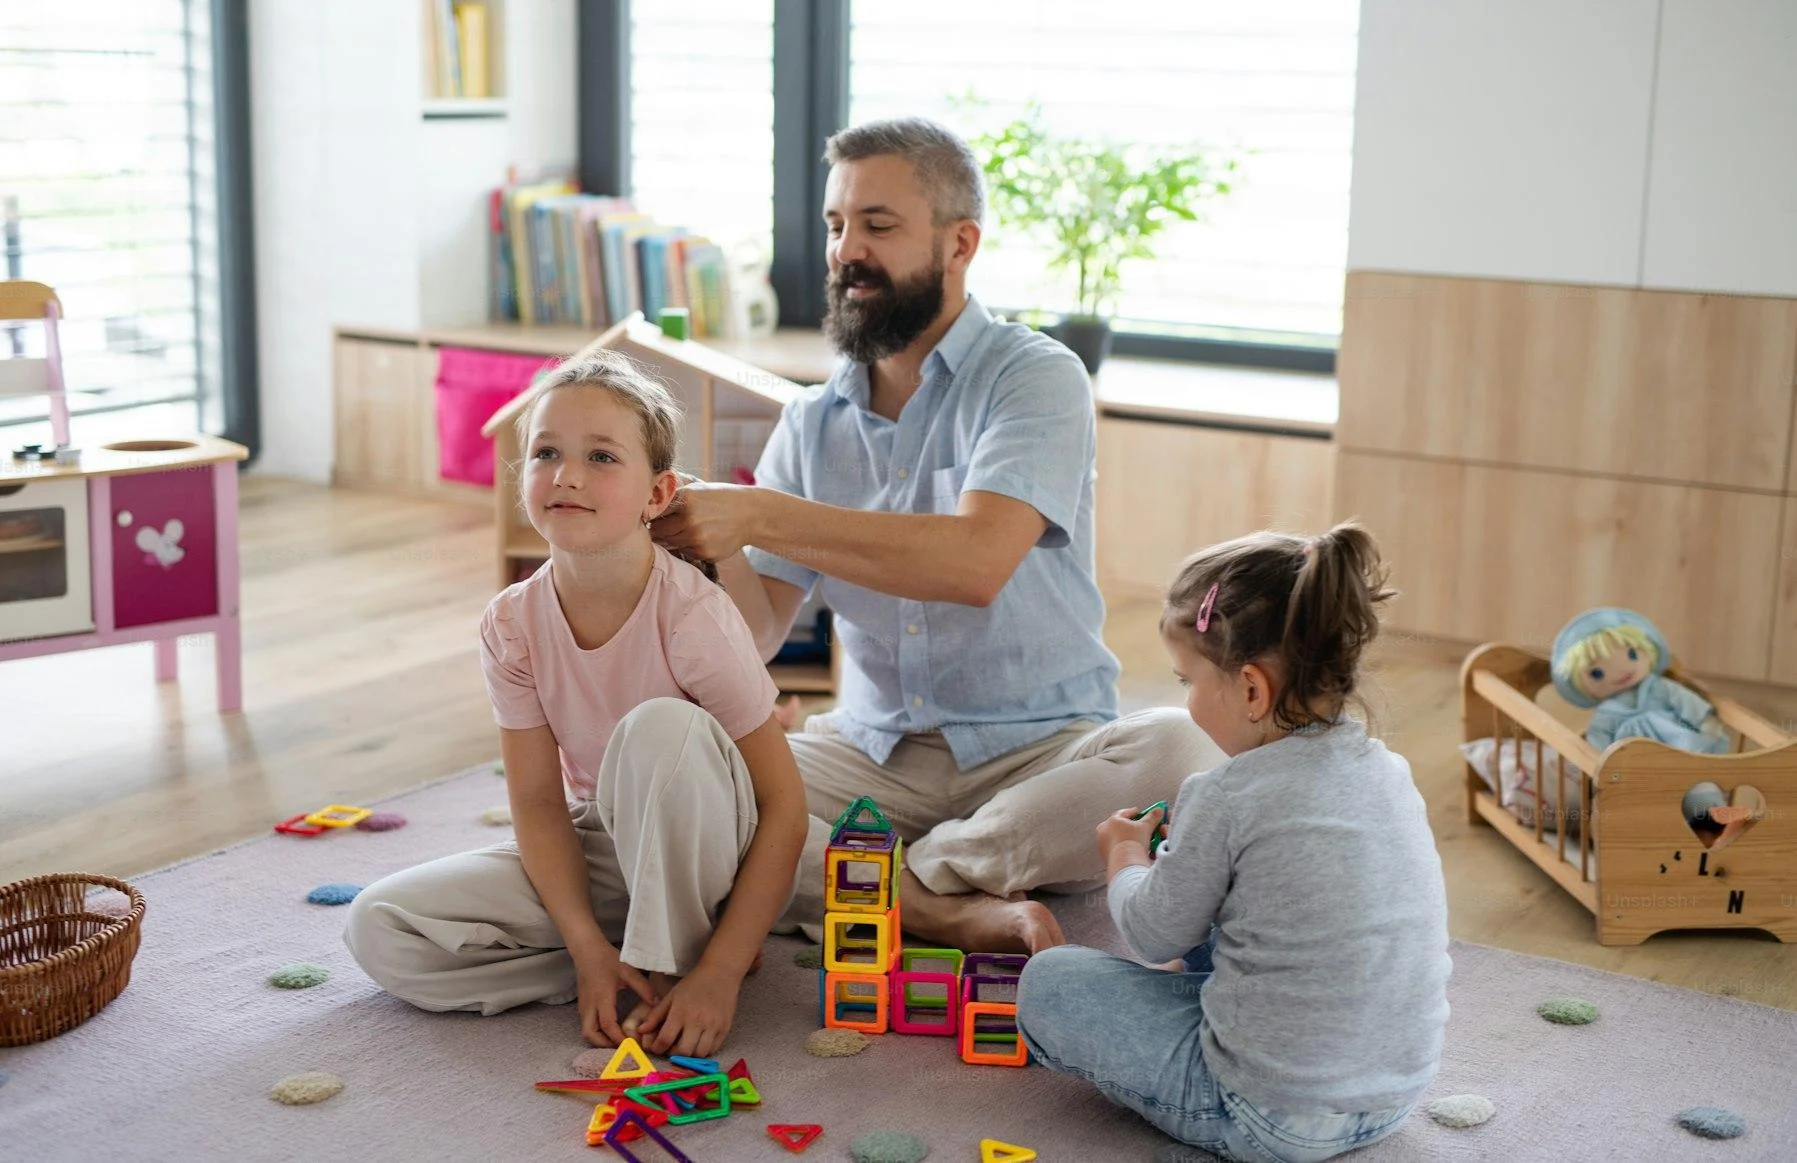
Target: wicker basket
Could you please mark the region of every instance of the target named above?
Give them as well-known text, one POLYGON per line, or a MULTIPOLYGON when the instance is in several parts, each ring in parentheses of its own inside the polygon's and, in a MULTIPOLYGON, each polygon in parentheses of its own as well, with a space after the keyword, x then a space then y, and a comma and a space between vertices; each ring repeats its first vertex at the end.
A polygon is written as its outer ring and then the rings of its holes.
POLYGON ((125 988, 139 943, 145 901, 137 889, 118 879, 82 873, 41 875, 0 888, 0 1046, 18 1046, 45 1040, 70 1030, 104 1008, 125 988), (89 911, 89 891, 107 887, 129 897, 130 909, 123 917, 89 911))

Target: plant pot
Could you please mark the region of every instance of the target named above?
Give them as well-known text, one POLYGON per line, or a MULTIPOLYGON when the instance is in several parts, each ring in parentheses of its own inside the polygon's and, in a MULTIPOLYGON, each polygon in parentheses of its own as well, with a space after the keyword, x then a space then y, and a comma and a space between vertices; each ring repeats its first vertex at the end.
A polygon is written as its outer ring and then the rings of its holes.
POLYGON ((1089 374, 1096 374, 1110 351, 1112 343, 1112 332, 1108 318, 1072 317, 1063 319, 1049 331, 1057 340, 1078 355, 1089 374))

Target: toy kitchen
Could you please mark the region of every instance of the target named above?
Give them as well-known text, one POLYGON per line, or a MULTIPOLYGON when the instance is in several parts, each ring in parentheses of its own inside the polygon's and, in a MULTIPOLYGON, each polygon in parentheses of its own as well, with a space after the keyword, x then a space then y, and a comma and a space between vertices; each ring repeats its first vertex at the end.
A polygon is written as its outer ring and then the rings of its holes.
POLYGON ((241 705, 237 482, 239 462, 248 456, 244 446, 205 434, 121 441, 84 449, 71 442, 54 324, 60 305, 48 287, 0 282, 0 318, 44 321, 49 348, 44 359, 0 359, 0 395, 44 394, 50 397, 53 445, 0 445, 0 662, 129 643, 152 642, 157 681, 177 678, 177 646, 186 637, 211 634, 215 644, 218 711, 237 711, 241 705))

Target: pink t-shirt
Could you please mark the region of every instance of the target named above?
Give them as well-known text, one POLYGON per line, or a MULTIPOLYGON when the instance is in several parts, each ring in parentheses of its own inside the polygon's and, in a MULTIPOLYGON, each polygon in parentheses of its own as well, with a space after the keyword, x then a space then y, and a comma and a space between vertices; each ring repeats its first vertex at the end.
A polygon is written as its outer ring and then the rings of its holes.
POLYGON ((634 611, 610 641, 591 651, 578 647, 551 580, 551 563, 492 599, 481 623, 483 670, 499 727, 519 730, 549 724, 559 746, 564 781, 572 798, 591 798, 605 749, 619 720, 642 702, 663 696, 688 700, 712 714, 734 741, 763 725, 773 712, 779 694, 760 658, 749 629, 725 591, 693 567, 656 546, 650 578, 634 611))

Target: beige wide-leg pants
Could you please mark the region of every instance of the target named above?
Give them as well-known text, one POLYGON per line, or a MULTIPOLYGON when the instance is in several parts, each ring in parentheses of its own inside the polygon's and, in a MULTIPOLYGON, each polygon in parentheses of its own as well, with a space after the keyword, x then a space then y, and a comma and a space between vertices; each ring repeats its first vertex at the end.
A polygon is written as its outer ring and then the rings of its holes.
MULTIPOLYGON (((624 962, 645 971, 686 974, 702 955, 755 831, 757 819, 752 783, 740 753, 716 719, 693 704, 665 697, 645 702, 620 721, 602 761, 594 799, 568 805, 586 860, 593 913, 624 962)), ((429 1011, 474 1010, 491 1015, 528 1002, 566 1003, 577 997, 572 957, 527 876, 514 841, 433 861, 388 876, 363 890, 349 908, 345 942, 368 976, 390 993, 429 1011)))
POLYGON ((906 735, 882 767, 839 736, 828 713, 810 717, 803 732, 788 737, 806 784, 810 825, 793 899, 778 931, 801 929, 814 940, 821 940, 826 847, 835 818, 860 795, 871 796, 906 844, 904 863, 929 890, 943 895, 979 891, 1000 897, 1035 889, 1068 892, 1101 886, 1105 870, 1093 835, 1098 824, 1119 809, 1173 800, 1185 776, 1212 768, 1226 757, 1182 708, 1158 708, 1131 714, 1101 725, 1077 722, 1045 739, 962 772, 940 733, 906 735))

